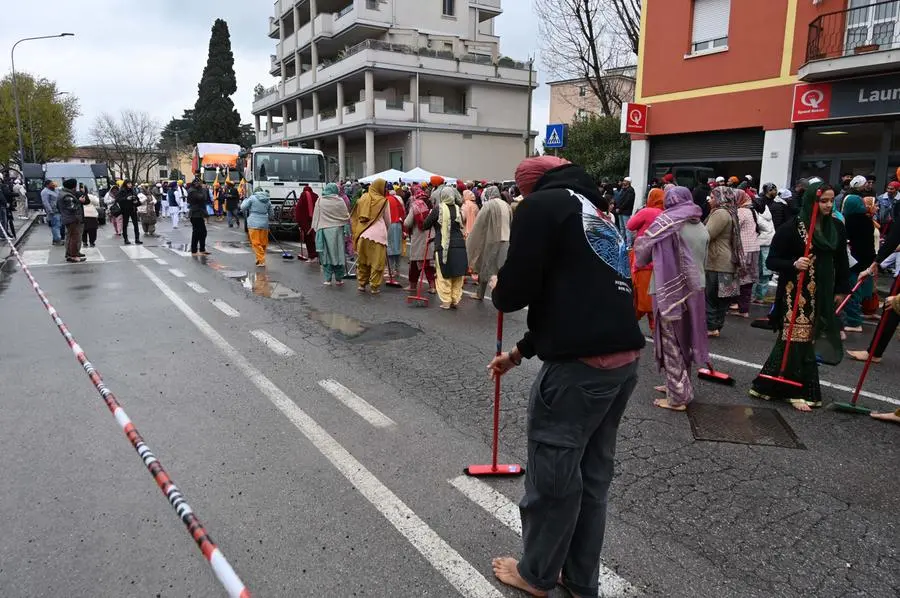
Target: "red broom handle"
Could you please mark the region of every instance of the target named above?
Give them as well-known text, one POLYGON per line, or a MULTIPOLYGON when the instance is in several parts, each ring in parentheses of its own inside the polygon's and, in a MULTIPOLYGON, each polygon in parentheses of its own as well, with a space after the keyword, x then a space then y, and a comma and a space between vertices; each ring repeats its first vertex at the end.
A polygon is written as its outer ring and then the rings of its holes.
MULTIPOLYGON (((880 340, 887 322, 888 310, 892 307, 886 307, 884 310, 872 342, 872 346, 868 353, 868 356, 854 392, 851 402, 852 405, 856 405, 858 401, 862 386, 869 370, 874 357, 874 351, 880 340)), ((893 296, 900 292, 900 276, 896 277, 889 296, 893 296)))
MULTIPOLYGON (((795 323, 799 310, 800 301, 805 280, 808 269, 806 270, 801 270, 798 275, 796 292, 791 318, 789 324, 786 341, 784 354, 782 359, 779 376, 783 376, 787 367, 792 336, 795 323)), ((816 198, 814 202, 811 216, 810 225, 808 229, 805 249, 803 257, 809 259, 818 211, 818 199, 816 198)))
POLYGON ((865 279, 861 279, 863 280, 859 280, 850 292, 839 305, 835 312, 836 316, 840 314, 846 306, 852 297, 865 281, 865 279))
MULTIPOLYGON (((492 449, 492 471, 496 472, 498 469, 498 454, 499 432, 500 404, 500 395, 501 375, 495 375, 494 404, 493 438, 492 449)), ((496 347, 496 353, 495 355, 499 357, 502 353, 502 341, 504 316, 503 312, 498 312, 496 347)))

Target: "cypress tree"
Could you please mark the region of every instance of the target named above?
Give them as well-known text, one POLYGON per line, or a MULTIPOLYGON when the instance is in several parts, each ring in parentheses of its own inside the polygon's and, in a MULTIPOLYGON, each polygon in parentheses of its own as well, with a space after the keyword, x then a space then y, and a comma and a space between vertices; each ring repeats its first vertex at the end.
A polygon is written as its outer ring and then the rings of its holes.
POLYGON ((237 85, 228 26, 224 20, 217 18, 212 27, 207 60, 198 88, 198 97, 193 114, 194 122, 191 138, 198 142, 241 143, 240 116, 230 97, 237 91, 237 85))

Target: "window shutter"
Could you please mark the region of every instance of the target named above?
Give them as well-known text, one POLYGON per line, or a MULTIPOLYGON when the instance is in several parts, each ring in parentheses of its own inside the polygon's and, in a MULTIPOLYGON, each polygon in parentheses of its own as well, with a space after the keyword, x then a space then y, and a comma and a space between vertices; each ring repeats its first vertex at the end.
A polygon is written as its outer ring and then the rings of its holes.
POLYGON ((692 43, 695 44, 717 39, 728 37, 730 13, 730 0, 694 0, 692 43))

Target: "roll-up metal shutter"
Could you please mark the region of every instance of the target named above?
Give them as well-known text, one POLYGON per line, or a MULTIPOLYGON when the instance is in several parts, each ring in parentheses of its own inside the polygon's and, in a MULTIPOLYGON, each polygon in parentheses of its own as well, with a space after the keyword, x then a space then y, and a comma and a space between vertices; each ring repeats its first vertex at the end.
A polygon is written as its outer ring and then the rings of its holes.
POLYGON ((651 136, 650 141, 650 163, 669 162, 682 162, 699 161, 718 162, 726 160, 761 160, 763 155, 764 133, 761 129, 744 129, 737 130, 658 136, 651 136))

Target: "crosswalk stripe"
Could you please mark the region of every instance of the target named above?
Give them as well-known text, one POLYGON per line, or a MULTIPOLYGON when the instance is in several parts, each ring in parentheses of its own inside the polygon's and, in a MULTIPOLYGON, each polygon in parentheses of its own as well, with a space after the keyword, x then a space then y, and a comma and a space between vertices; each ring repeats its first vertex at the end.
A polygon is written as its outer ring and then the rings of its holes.
POLYGON ((319 385, 339 401, 352 410, 375 427, 384 428, 395 426, 395 422, 381 412, 369 403, 335 380, 328 379, 319 381, 319 385))
POLYGON ((132 245, 126 246, 124 245, 119 248, 131 259, 154 259, 157 257, 154 253, 142 246, 138 245, 132 245))
POLYGON ((184 251, 179 250, 172 247, 167 248, 172 252, 181 257, 189 257, 192 255, 190 252, 184 251))
POLYGON ((243 248, 239 248, 227 246, 214 246, 214 250, 215 249, 224 253, 232 255, 250 254, 251 251, 243 248))
POLYGON ((262 330, 252 330, 251 334, 276 354, 285 357, 290 357, 295 355, 295 351, 286 345, 282 343, 268 333, 262 330))
POLYGON ((27 266, 47 265, 49 261, 51 251, 48 249, 32 249, 30 250, 25 250, 22 254, 23 260, 27 266))
POLYGON ((203 287, 197 283, 192 281, 186 281, 186 285, 199 294, 206 294, 208 291, 203 287))
POLYGON ((214 299, 210 301, 214 306, 227 316, 229 317, 236 318, 240 316, 239 311, 229 305, 225 302, 219 299, 214 299))
MULTIPOLYGON (((521 537, 522 533, 521 520, 519 509, 517 505, 503 494, 476 478, 463 475, 447 481, 470 500, 492 515, 501 523, 521 537)), ((604 597, 621 598, 639 596, 640 592, 623 578, 601 563, 599 577, 599 595, 604 597)))
POLYGON ((186 275, 181 270, 175 269, 169 269, 169 271, 172 275, 177 277, 180 278, 184 278, 186 275))
POLYGON ((168 261, 167 263, 165 260, 157 258, 155 261, 157 264, 165 266, 166 265, 168 265, 168 261))
POLYGON ((104 257, 97 247, 83 247, 82 252, 85 256, 87 262, 102 262, 106 261, 104 257))

